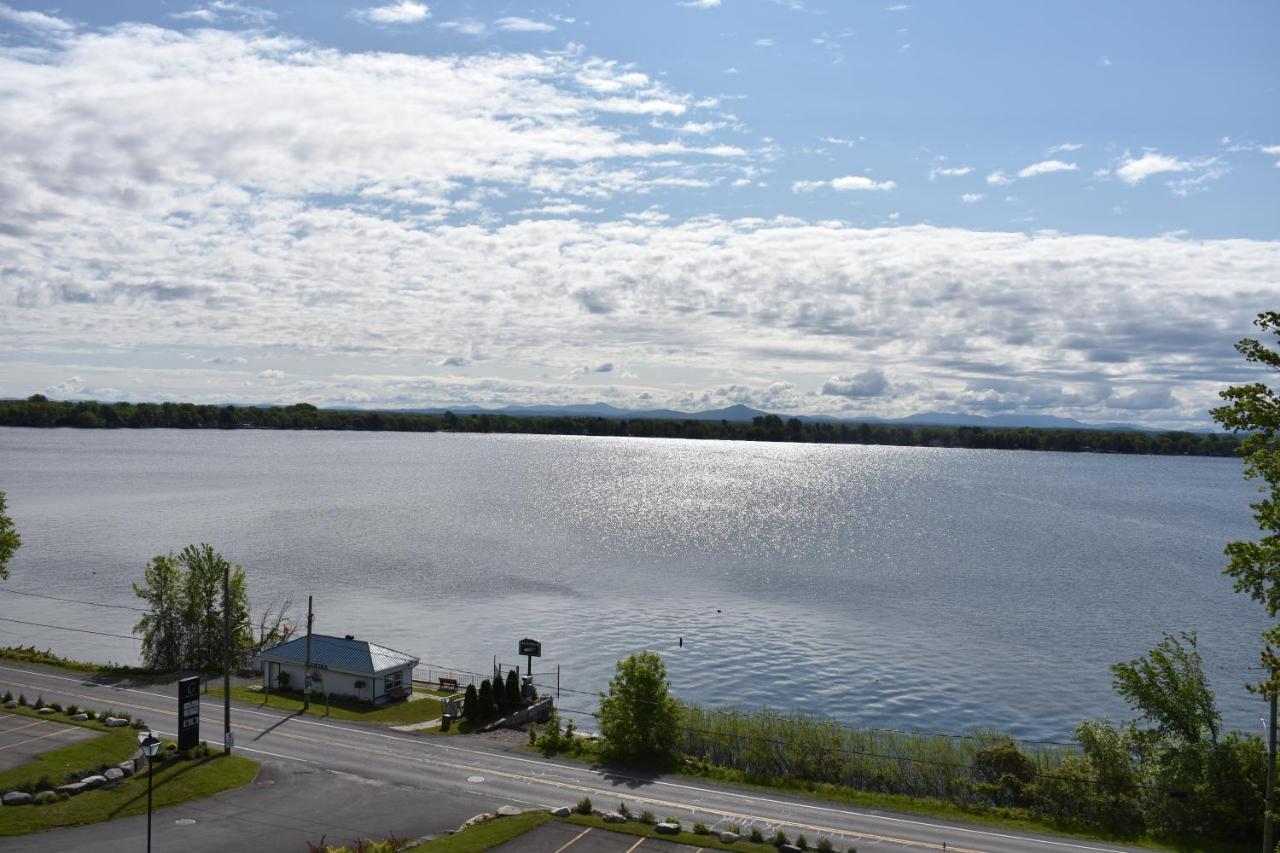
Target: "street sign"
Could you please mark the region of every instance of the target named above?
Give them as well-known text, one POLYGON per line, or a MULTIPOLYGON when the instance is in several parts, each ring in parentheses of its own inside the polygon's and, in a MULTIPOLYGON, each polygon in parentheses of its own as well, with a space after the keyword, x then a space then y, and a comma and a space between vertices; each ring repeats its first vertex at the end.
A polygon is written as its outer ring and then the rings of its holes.
POLYGON ((199 731, 200 715, 200 676, 192 676, 178 681, 178 716, 179 720, 178 733, 178 748, 183 751, 193 749, 200 741, 199 731))
POLYGON ((519 654, 525 656, 541 656, 541 642, 532 639, 526 638, 519 641, 519 654))

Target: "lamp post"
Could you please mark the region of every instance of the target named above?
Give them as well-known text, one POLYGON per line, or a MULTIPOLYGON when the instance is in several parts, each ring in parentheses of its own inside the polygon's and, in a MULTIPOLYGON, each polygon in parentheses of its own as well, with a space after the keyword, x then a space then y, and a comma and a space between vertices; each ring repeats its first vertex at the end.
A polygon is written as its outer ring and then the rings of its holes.
POLYGON ((147 816, 147 852, 151 852, 152 802, 152 795, 153 759, 160 749, 161 741, 148 730, 146 736, 140 739, 140 746, 147 759, 148 781, 147 816))

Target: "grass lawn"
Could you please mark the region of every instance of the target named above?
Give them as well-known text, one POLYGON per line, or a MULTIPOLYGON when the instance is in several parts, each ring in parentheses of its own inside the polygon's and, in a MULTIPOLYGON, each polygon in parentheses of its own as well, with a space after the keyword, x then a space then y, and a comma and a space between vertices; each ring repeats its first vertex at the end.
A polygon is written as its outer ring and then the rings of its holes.
POLYGON ((552 819, 549 813, 542 811, 535 811, 498 819, 470 827, 460 832, 434 839, 412 848, 415 851, 428 851, 432 853, 478 853, 517 837, 552 819))
MULTIPOLYGON (((105 787, 83 793, 61 802, 45 805, 10 806, 0 809, 0 836, 16 835, 56 828, 100 822, 145 812, 147 804, 147 774, 143 772, 105 787)), ((153 803, 156 808, 211 796, 218 792, 247 784, 254 779, 260 766, 258 762, 238 755, 225 756, 219 753, 205 759, 175 760, 157 766, 154 780, 153 803)))
POLYGON ((0 790, 6 790, 47 777, 56 784, 63 784, 66 775, 108 764, 116 764, 131 756, 138 748, 137 731, 131 728, 108 728, 99 723, 68 721, 64 714, 40 715, 30 708, 5 709, 4 713, 41 719, 59 725, 77 726, 103 732, 99 736, 54 748, 40 754, 30 763, 0 772, 0 790))
MULTIPOLYGON (((442 704, 436 692, 416 688, 415 693, 426 697, 412 701, 403 701, 383 706, 376 706, 349 699, 334 698, 327 711, 323 697, 313 693, 309 715, 381 725, 401 725, 424 722, 441 717, 442 704)), ((301 712, 303 705, 301 694, 291 691, 284 693, 273 690, 269 697, 261 690, 232 685, 231 698, 236 701, 261 707, 265 706, 289 712, 301 712)), ((205 697, 222 699, 222 688, 211 684, 205 697)))

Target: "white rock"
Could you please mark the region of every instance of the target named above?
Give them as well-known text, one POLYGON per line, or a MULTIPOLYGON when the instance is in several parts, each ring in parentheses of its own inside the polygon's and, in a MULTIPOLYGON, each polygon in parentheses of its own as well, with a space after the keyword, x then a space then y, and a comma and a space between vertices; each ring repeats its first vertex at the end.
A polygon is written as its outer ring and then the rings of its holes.
POLYGON ((24 792, 16 791, 11 791, 4 794, 0 800, 6 806, 24 805, 32 803, 33 799, 31 795, 24 792))
POLYGON ((117 766, 124 776, 131 776, 135 771, 135 767, 132 760, 126 760, 119 763, 117 766))
POLYGON ((91 775, 80 780, 85 786, 85 787, 90 789, 99 787, 107 783, 107 779, 102 775, 91 775))
POLYGON ((657 823, 654 828, 657 833, 664 834, 678 834, 680 831, 680 826, 678 823, 664 822, 657 823))
POLYGON ((625 823, 627 819, 624 815, 616 811, 605 812, 603 816, 604 823, 625 823))
POLYGON ((108 782, 116 781, 123 778, 125 774, 119 767, 112 767, 104 771, 103 776, 108 782))
POLYGON ((129 721, 122 718, 112 717, 108 717, 103 720, 104 725, 108 727, 123 727, 128 725, 129 721))
POLYGON ((71 720, 78 721, 85 721, 89 719, 88 714, 84 712, 78 712, 70 717, 71 720))
POLYGON ((37 714, 51 714, 56 713, 55 709, 48 707, 42 707, 37 709, 37 714))
POLYGON ((58 801, 58 793, 52 790, 45 790, 36 793, 33 798, 34 803, 41 805, 58 801))
POLYGON ((720 842, 728 844, 733 844, 740 840, 740 836, 736 833, 728 831, 723 831, 719 833, 720 842))
POLYGON ((513 816, 522 814, 524 810, 518 807, 510 805, 503 805, 497 809, 497 814, 500 816, 513 816))
POLYGON ((550 810, 550 815, 557 817, 568 817, 571 813, 571 808, 564 806, 557 807, 550 810))
POLYGON ((74 796, 85 790, 87 786, 82 782, 76 782, 60 786, 56 789, 57 791, 67 793, 74 796))

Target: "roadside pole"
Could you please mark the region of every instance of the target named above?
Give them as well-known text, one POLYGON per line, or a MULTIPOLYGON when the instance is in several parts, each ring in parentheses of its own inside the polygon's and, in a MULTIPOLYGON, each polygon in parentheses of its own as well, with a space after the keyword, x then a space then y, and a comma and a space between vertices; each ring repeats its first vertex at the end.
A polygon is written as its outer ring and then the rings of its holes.
POLYGON ((224 754, 230 754, 232 745, 230 700, 231 688, 231 643, 230 620, 230 592, 229 585, 230 563, 224 560, 224 598, 223 602, 224 620, 224 754))
POLYGON ((1269 689, 1270 706, 1270 722, 1268 728, 1268 739, 1269 743, 1266 788, 1266 804, 1265 808, 1263 846, 1264 853, 1274 853, 1274 822, 1277 740, 1277 700, 1278 686, 1274 677, 1269 689))
POLYGON ((311 685, 311 679, 312 627, 313 621, 312 596, 308 596, 307 630, 304 671, 303 675, 304 681, 304 701, 303 712, 309 710, 311 685))

